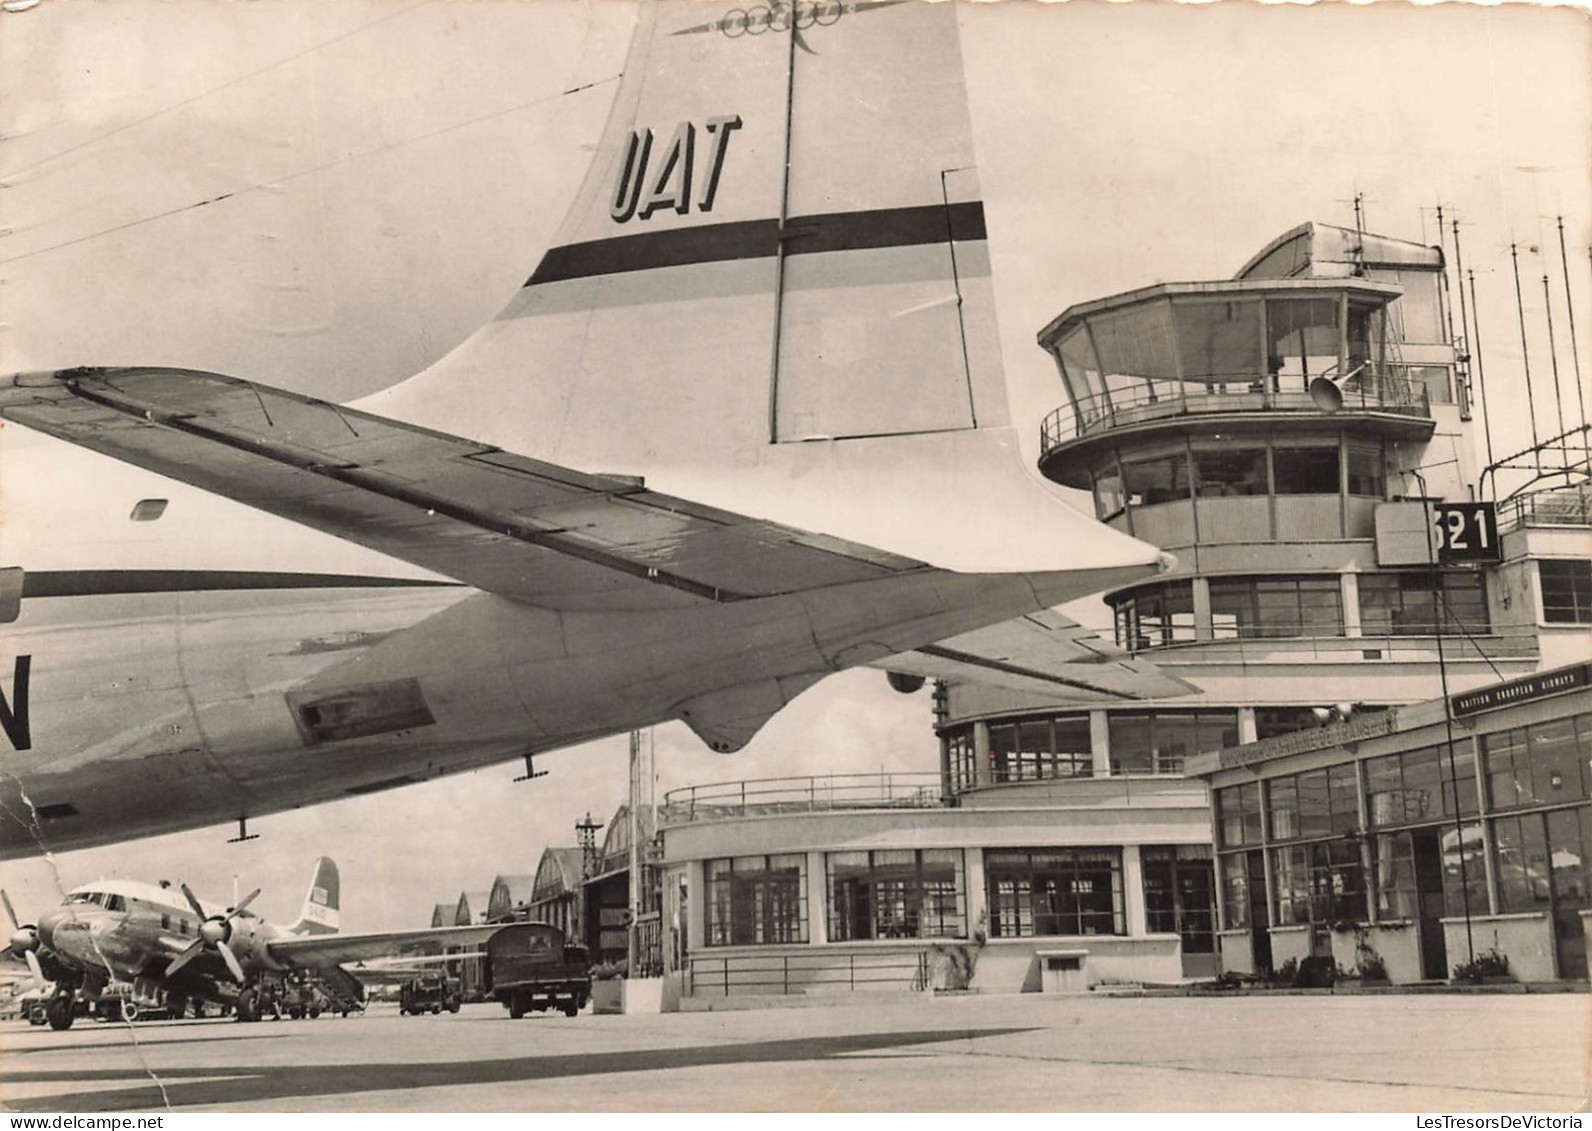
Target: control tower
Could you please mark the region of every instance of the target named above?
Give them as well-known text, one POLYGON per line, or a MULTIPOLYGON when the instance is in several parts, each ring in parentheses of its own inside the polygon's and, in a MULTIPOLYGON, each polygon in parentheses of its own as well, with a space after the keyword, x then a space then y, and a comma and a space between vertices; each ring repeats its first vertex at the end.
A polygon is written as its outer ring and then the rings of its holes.
MULTIPOLYGON (((1453 339, 1442 249, 1312 222, 1272 241, 1230 280, 1161 284, 1068 307, 1038 334, 1055 361, 1068 401, 1043 421, 1040 469, 1052 481, 1090 493, 1099 520, 1175 554, 1178 566, 1155 581, 1106 594, 1117 645, 1203 690, 1180 699, 1101 706, 957 682, 940 687, 937 714, 944 780, 962 807, 1051 807, 1057 842, 1120 845, 1128 872, 1157 877, 1151 929, 1179 933, 1185 974, 1193 977, 1212 950, 1217 890, 1209 838, 1188 837, 1190 817, 1210 810, 1201 783, 1183 778, 1186 757, 1329 724, 1368 720, 1388 707, 1425 700, 1583 658, 1589 612, 1585 487, 1500 507, 1497 524, 1456 533, 1456 544, 1494 541, 1468 556, 1436 553, 1429 503, 1478 503, 1481 466, 1472 437, 1470 376, 1463 343, 1453 339)), ((1264 899, 1264 877, 1222 876, 1227 925, 1244 921, 1247 885, 1264 899)))

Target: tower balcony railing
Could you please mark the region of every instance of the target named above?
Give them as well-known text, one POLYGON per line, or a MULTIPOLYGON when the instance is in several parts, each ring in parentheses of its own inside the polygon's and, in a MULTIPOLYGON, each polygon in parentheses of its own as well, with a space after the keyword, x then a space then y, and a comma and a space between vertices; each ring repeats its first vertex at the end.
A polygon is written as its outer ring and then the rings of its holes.
MULTIPOLYGON (((1296 375, 1237 374, 1176 381, 1154 378, 1135 378, 1132 385, 1101 392, 1060 407, 1045 418, 1041 426, 1042 455, 1068 442, 1122 427, 1191 415, 1245 413, 1291 413, 1326 416, 1308 389, 1312 379, 1296 375)), ((1430 420, 1429 392, 1423 382, 1410 378, 1406 365, 1362 363, 1341 382, 1342 412, 1373 412, 1430 420)), ((1333 370, 1318 376, 1334 380, 1333 370)))

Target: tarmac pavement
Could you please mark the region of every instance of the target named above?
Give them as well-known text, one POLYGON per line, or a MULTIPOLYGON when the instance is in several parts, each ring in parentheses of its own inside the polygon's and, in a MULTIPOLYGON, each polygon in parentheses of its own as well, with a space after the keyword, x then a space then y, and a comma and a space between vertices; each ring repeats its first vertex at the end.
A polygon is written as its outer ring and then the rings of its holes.
POLYGON ((63 1033, 11 1021, 0 1026, 0 1100, 6 1110, 80 1113, 161 1109, 263 1111, 939 1111, 1278 1111, 1561 1112, 1587 1108, 1592 996, 1492 994, 1140 998, 1011 996, 929 998, 818 1008, 643 1016, 533 1015, 515 1023, 498 1005, 467 1005, 459 1015, 400 1017, 392 1005, 374 1005, 365 1016, 241 1024, 229 1020, 100 1024, 83 1021, 63 1033))

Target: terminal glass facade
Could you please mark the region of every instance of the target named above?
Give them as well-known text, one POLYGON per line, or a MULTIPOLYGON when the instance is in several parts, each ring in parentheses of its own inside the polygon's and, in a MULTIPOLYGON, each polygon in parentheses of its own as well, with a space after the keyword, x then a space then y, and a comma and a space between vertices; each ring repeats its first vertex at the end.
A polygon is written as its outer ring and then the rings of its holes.
POLYGON ((1210 845, 1180 845, 1176 846, 1146 846, 1140 849, 1147 929, 1151 933, 1178 934, 1185 954, 1209 954, 1215 951, 1214 875, 1210 845))
POLYGON ((959 849, 903 849, 828 853, 826 862, 831 900, 829 927, 831 941, 841 942, 871 939, 966 938, 966 911, 963 854, 959 849))
POLYGON ((807 941, 806 884, 806 858, 804 854, 745 856, 705 861, 707 896, 707 941, 709 946, 795 943, 807 941))
POLYGON ((1592 908, 1592 714, 1579 714, 1488 732, 1447 745, 1431 745, 1218 788, 1214 792, 1221 900, 1225 928, 1247 929, 1256 923, 1255 890, 1266 879, 1252 858, 1263 847, 1270 867, 1270 926, 1384 923, 1420 924, 1421 977, 1445 978, 1456 957, 1443 951, 1441 921, 1461 916, 1537 914, 1549 918, 1559 978, 1586 978, 1586 949, 1580 911, 1592 908))
POLYGON ((984 851, 990 938, 1013 938, 1045 936, 1126 935, 1121 852, 1119 848, 1045 848, 984 851))

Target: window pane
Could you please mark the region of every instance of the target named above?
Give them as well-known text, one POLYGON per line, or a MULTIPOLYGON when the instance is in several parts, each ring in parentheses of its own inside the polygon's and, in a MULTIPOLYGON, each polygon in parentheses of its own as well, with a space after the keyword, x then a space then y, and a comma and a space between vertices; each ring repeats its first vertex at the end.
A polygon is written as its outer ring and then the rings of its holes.
POLYGON ((1373 843, 1373 857, 1375 864, 1375 890, 1379 917, 1388 918, 1413 919, 1419 915, 1412 834, 1405 833, 1377 835, 1373 843))
POLYGON ((1362 448, 1351 445, 1347 451, 1347 488, 1349 494, 1380 499, 1385 497, 1385 480, 1381 450, 1362 448))
POLYGON ((1266 303, 1268 330, 1268 371, 1277 378, 1276 387, 1282 390, 1305 390, 1311 379, 1322 375, 1337 365, 1339 357, 1338 304, 1335 300, 1320 298, 1296 299, 1268 297, 1266 303))
POLYGON ((1093 489, 1097 518, 1104 521, 1122 513, 1125 508, 1126 500, 1120 471, 1115 466, 1095 472, 1093 489))
POLYGON ((1264 372, 1261 344, 1261 303, 1253 300, 1212 302, 1180 301, 1172 303, 1172 319, 1185 379, 1210 380, 1254 379, 1264 372))
POLYGON ((1257 740, 1312 728, 1319 725, 1312 709, 1308 707, 1257 707, 1255 711, 1257 740))
POLYGON ((1147 716, 1126 715, 1113 713, 1109 720, 1110 763, 1113 774, 1150 773, 1153 768, 1153 754, 1151 740, 1151 723, 1147 716))
POLYGON ((1588 793, 1583 776, 1584 759, 1580 756, 1575 729, 1575 721, 1568 718, 1539 723, 1529 728, 1534 791, 1537 800, 1545 804, 1560 804, 1588 799, 1588 793))
POLYGON ((1262 449, 1236 449, 1216 451, 1196 451, 1194 455, 1199 497, 1256 496, 1267 494, 1266 450, 1262 449))
POLYGON ((1516 817, 1499 818, 1494 821, 1495 868, 1498 881, 1500 909, 1505 912, 1534 911, 1549 905, 1549 866, 1544 822, 1541 814, 1534 813, 1516 817))
POLYGON ((1339 454, 1337 448, 1278 448, 1274 452, 1274 469, 1277 495, 1318 494, 1339 494, 1339 454))
POLYGON ((1186 454, 1180 452, 1145 460, 1122 461, 1123 485, 1131 506, 1152 505, 1190 498, 1190 490, 1188 460, 1186 454))
POLYGON ((1592 623, 1592 560, 1543 560, 1538 562, 1538 567, 1542 596, 1544 620, 1549 623, 1592 623))
POLYGON ((1062 365, 1063 377, 1082 423, 1086 426, 1104 416, 1108 408, 1102 396, 1103 386, 1093 349, 1084 326, 1080 325, 1062 340, 1057 352, 1062 365))

